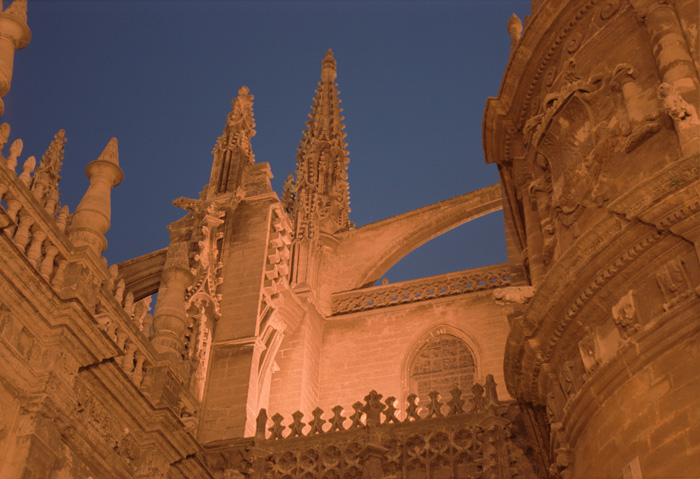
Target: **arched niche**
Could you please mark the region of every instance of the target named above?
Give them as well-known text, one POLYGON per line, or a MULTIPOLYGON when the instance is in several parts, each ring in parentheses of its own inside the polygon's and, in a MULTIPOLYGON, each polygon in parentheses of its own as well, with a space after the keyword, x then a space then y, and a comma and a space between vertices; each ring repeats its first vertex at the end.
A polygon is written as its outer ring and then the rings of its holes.
POLYGON ((466 333, 457 328, 447 325, 438 325, 423 333, 412 345, 403 362, 402 380, 404 397, 411 393, 417 394, 421 400, 421 404, 425 404, 429 399, 427 393, 433 390, 438 391, 444 400, 449 400, 451 390, 456 387, 460 388, 465 394, 469 393, 473 384, 482 377, 481 359, 482 355, 477 343, 466 333))

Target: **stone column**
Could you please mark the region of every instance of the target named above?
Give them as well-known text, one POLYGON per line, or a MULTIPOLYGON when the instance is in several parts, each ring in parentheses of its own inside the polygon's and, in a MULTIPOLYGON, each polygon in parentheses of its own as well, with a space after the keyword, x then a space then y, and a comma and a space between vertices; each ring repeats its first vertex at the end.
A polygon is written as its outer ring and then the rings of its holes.
POLYGON ((86 174, 90 181, 90 186, 77 207, 67 231, 68 236, 75 246, 87 246, 100 256, 108 246, 104 234, 109 230, 111 217, 111 189, 122 182, 123 173, 119 166, 118 157, 118 147, 116 138, 112 138, 98 159, 89 163, 86 169, 86 174))
POLYGON ((185 306, 185 296, 186 288, 191 285, 193 278, 189 265, 188 246, 187 242, 173 243, 169 248, 163 271, 153 323, 154 333, 151 340, 155 348, 167 357, 177 369, 181 362, 181 358, 184 347, 184 338, 187 326, 187 318, 185 306))
MULTIPOLYGON (((4 97, 10 89, 14 63, 14 57, 15 51, 23 48, 29 44, 31 37, 31 33, 27 23, 27 4, 26 0, 16 0, 6 9, 0 15, 0 97, 4 97)), ((4 104, 0 98, 0 116, 4 111, 4 104)))
POLYGON ((673 4, 649 0, 632 0, 631 4, 643 21, 650 35, 651 47, 662 83, 659 88, 659 98, 663 103, 667 112, 674 122, 683 154, 688 155, 700 152, 700 137, 697 133, 700 123, 698 119, 697 106, 700 100, 700 86, 698 76, 688 45, 673 4))

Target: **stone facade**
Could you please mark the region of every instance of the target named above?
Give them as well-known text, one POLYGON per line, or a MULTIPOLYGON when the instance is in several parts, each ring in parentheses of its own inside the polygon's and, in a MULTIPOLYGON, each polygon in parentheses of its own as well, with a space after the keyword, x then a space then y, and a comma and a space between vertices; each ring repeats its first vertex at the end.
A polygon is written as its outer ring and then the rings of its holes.
POLYGON ((484 142, 487 161, 497 163, 529 282, 536 290, 528 305, 509 317, 511 326, 504 361, 506 386, 530 419, 531 439, 541 445, 552 475, 564 477, 695 477, 700 463, 699 419, 700 325, 699 281, 700 225, 699 181, 700 125, 697 112, 700 91, 697 35, 698 11, 695 1, 632 1, 536 2, 523 32, 513 19, 511 61, 497 98, 489 100, 485 113, 484 142))
MULTIPOLYGON (((358 228, 350 220, 346 146, 333 53, 327 52, 296 165, 280 199, 272 189, 270 165, 256 162, 250 141, 255 134, 252 94, 242 86, 214 149, 210 181, 196 199, 175 199, 184 216, 169 226, 170 242, 161 250, 111 266, 103 259, 111 209, 110 191, 122 181, 116 138, 86 169, 91 184, 73 214, 59 203, 58 187, 67 133, 59 131, 40 160, 22 157, 23 141, 11 138, 9 124, 0 125, 0 475, 7 479, 168 478, 483 478, 696 477, 700 456, 700 263, 700 145, 697 9, 690 0, 585 1, 581 2, 536 1, 524 27, 515 16, 508 22, 512 54, 498 98, 488 99, 483 130, 487 162, 497 163, 502 183, 358 228), (502 208, 505 213, 508 263, 393 284, 374 285, 389 268, 413 249, 458 225, 502 208)), ((0 97, 9 91, 14 51, 29 44, 25 1, 16 0, 0 14, 0 97)))

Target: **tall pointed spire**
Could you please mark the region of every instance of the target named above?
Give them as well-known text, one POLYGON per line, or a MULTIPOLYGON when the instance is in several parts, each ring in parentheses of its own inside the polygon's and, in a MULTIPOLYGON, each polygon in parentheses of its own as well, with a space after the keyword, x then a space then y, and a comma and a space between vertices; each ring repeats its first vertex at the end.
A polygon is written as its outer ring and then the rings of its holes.
POLYGON ((245 166, 254 163, 254 157, 251 145, 251 138, 256 134, 253 113, 253 102, 254 96, 249 94, 249 89, 245 85, 238 91, 238 97, 232 101, 232 110, 227 117, 227 122, 222 135, 218 138, 216 146, 212 152, 214 156, 208 192, 209 197, 235 191, 242 183, 245 166))
POLYGON ((329 49, 322 63, 321 77, 312 108, 297 157, 296 180, 285 185, 285 195, 294 199, 285 203, 295 222, 297 240, 305 236, 314 236, 316 229, 331 234, 351 228, 353 224, 349 221, 349 195, 347 177, 348 155, 346 147, 342 110, 336 83, 336 61, 329 49))

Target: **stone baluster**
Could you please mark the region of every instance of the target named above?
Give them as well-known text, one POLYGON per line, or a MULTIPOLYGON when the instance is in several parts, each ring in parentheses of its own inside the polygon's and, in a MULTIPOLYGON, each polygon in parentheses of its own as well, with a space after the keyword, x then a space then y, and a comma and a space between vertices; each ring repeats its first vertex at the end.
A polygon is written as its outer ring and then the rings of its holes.
POLYGON ((31 176, 36 166, 36 160, 34 156, 29 156, 25 161, 22 168, 22 172, 18 178, 24 185, 28 187, 31 180, 31 176))
POLYGON ((19 224, 14 234, 14 243, 20 250, 24 252, 29 241, 30 233, 30 229, 34 222, 34 218, 27 214, 21 214, 19 224))
POLYGON ((144 354, 137 350, 134 355, 135 364, 134 369, 132 376, 132 380, 137 387, 140 387, 143 379, 144 373, 144 364, 146 357, 144 354))
POLYGON ((10 170, 15 171, 16 165, 17 167, 18 161, 17 160, 23 149, 23 141, 20 139, 16 139, 11 145, 9 151, 7 161, 7 166, 10 170))
POLYGON ((125 354, 122 358, 121 363, 122 370, 129 376, 131 376, 134 370, 134 359, 135 353, 137 348, 135 344, 129 341, 125 345, 125 354))
POLYGON ((52 279, 51 278, 51 283, 53 287, 59 287, 62 285, 65 278, 65 273, 68 265, 68 261, 64 258, 58 259, 58 264, 55 272, 52 279))
POLYGON ((47 280, 49 279, 54 267, 54 261, 55 257, 58 252, 58 248, 54 245, 50 243, 48 243, 45 249, 45 254, 41 262, 40 267, 40 272, 43 277, 47 280))
POLYGON ((66 226, 67 224, 69 213, 69 207, 65 204, 61 209, 61 210, 56 221, 56 224, 58 228, 61 232, 65 231, 66 226))
POLYGON ((117 341, 116 339, 117 347, 122 351, 126 350, 125 349, 125 345, 128 338, 127 333, 124 329, 125 328, 120 328, 116 331, 116 335, 117 341))
POLYGON ((115 300, 121 305, 124 298, 125 284, 125 283, 124 279, 120 279, 117 284, 114 294, 115 300))
POLYGON ((109 230, 111 218, 111 189, 121 183, 123 176, 118 160, 118 147, 116 138, 112 138, 98 159, 88 164, 86 174, 90 181, 90 185, 75 211, 70 225, 67 229, 69 239, 77 246, 86 246, 93 250, 98 256, 102 254, 108 245, 104 235, 109 230))
MULTIPOLYGON (((9 195, 5 199, 8 206, 7 214, 11 221, 15 222, 19 213, 22 208, 21 202, 13 195, 9 195)), ((4 230, 7 231, 9 235, 9 230, 4 230)))
POLYGON ((41 256, 42 248, 45 238, 46 240, 47 235, 45 232, 38 228, 38 225, 35 225, 32 231, 32 240, 30 245, 27 251, 27 257, 29 261, 32 265, 36 267, 41 256))
MULTIPOLYGON (((104 282, 104 286, 108 293, 113 295, 115 291, 116 280, 119 274, 118 269, 118 265, 114 264, 108 267, 109 277, 104 282)), ((106 258, 105 261, 106 264, 106 258)))
POLYGON ((48 215, 54 217, 58 206, 59 196, 58 189, 54 187, 50 192, 47 197, 46 201, 44 205, 44 209, 48 215))
POLYGON ((130 319, 133 318, 134 312, 134 296, 132 292, 128 292, 125 297, 123 306, 126 314, 130 319))
POLYGON ((7 143, 10 133, 10 126, 9 124, 5 122, 0 125, 0 151, 2 151, 7 143))

